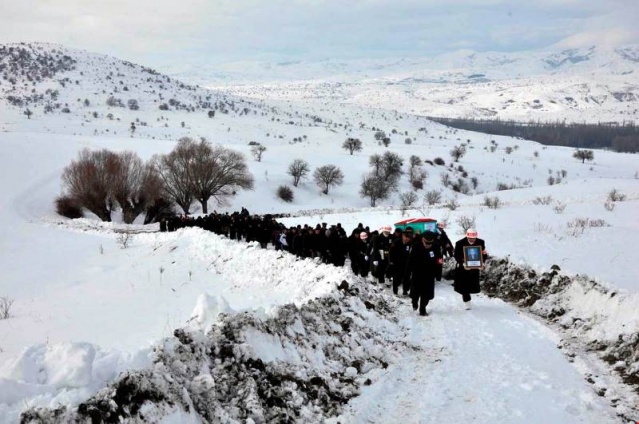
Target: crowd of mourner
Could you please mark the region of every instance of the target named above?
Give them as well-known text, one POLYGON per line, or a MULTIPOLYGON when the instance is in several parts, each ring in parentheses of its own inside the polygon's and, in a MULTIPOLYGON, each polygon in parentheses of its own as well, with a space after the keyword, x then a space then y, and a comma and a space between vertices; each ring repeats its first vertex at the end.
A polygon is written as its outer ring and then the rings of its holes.
POLYGON ((214 212, 208 215, 195 217, 176 216, 160 222, 160 231, 173 231, 187 227, 198 227, 237 241, 256 242, 264 249, 270 244, 277 250, 283 250, 302 258, 313 258, 338 267, 346 266, 347 258, 353 273, 375 283, 392 285, 393 293, 411 297, 413 309, 418 310, 421 315, 428 315, 426 308, 430 300, 434 299, 435 281, 441 281, 444 260, 451 258, 455 260, 454 281, 455 291, 461 294, 466 309, 471 309, 471 295, 480 292, 479 273, 487 256, 484 240, 478 238, 475 229, 466 230, 466 236, 453 244, 447 235, 443 223, 438 223, 436 231, 421 232, 409 226, 403 229, 386 226, 373 230, 361 223, 348 234, 341 224, 331 225, 324 223, 315 226, 301 225, 287 227, 276 220, 283 215, 253 215, 243 207, 240 212, 226 213, 214 212), (480 266, 468 267, 467 252, 481 253, 480 266), (464 250, 469 246, 476 246, 475 250, 464 250))

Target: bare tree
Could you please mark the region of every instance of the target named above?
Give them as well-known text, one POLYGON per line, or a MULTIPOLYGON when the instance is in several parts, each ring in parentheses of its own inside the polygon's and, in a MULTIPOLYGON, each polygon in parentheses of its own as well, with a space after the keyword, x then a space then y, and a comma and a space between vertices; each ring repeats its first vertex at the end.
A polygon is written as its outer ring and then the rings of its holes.
POLYGON ((455 146, 450 152, 451 157, 452 157, 455 162, 458 162, 460 158, 464 156, 466 152, 466 147, 463 145, 458 145, 460 146, 455 146))
POLYGON ((296 188, 303 177, 304 179, 309 172, 310 172, 310 168, 308 163, 302 159, 295 159, 288 167, 287 173, 293 177, 293 184, 296 188))
POLYGON ((394 188, 393 181, 387 181, 381 176, 370 174, 363 177, 360 189, 360 196, 364 198, 369 198, 371 207, 375 207, 378 200, 386 200, 394 188))
POLYGON ((573 153, 573 157, 577 159, 582 160, 582 163, 585 163, 586 160, 590 161, 594 160, 594 154, 592 150, 580 149, 578 149, 573 153))
POLYGON ((155 200, 160 197, 162 190, 162 181, 152 164, 144 164, 140 158, 134 152, 122 152, 117 155, 118 159, 117 169, 112 182, 112 194, 122 210, 123 221, 128 224, 132 223, 141 213, 148 209, 155 200))
POLYGON ((192 183, 194 179, 193 174, 192 163, 195 159, 195 142, 191 139, 186 137, 179 140, 175 148, 168 154, 155 157, 153 161, 155 168, 163 182, 164 197, 170 201, 178 205, 187 216, 190 212, 190 207, 193 202, 194 198, 192 183))
POLYGON ((164 194, 166 198, 180 206, 187 215, 193 200, 197 200, 201 203, 203 213, 208 213, 208 201, 212 196, 219 204, 226 204, 227 198, 234 195, 238 189, 253 189, 253 176, 249 173, 244 157, 241 153, 219 146, 213 146, 203 138, 199 143, 190 138, 187 137, 180 139, 174 150, 167 155, 156 157, 155 166, 164 184, 164 194))
POLYGON ((337 186, 342 184, 344 175, 340 169, 334 165, 325 165, 317 168, 314 172, 314 179, 317 185, 322 189, 322 193, 328 194, 330 186, 337 186))
POLYGON ((422 187, 425 179, 428 177, 428 173, 420 167, 423 165, 422 159, 417 156, 413 155, 409 159, 408 175, 409 181, 415 189, 422 187))
POLYGON ((386 138, 387 138, 387 136, 385 132, 381 130, 379 130, 375 132, 374 136, 375 140, 380 141, 381 141, 386 138))
POLYGON ((374 154, 369 157, 369 164, 372 168, 373 166, 373 171, 372 171, 374 175, 380 175, 382 164, 382 156, 378 154, 374 154))
POLYGON ((410 192, 400 193, 399 198, 401 203, 401 207, 402 215, 403 216, 407 210, 413 206, 417 201, 419 197, 412 191, 408 191, 410 192))
POLYGON ((220 204, 224 205, 228 204, 228 198, 236 194, 239 189, 252 189, 254 181, 248 169, 244 156, 239 152, 219 146, 213 146, 204 139, 195 145, 196 156, 192 162, 192 188, 194 197, 201 203, 203 213, 208 213, 208 201, 212 196, 220 204))
POLYGON ((358 152, 362 150, 362 143, 360 139, 354 138, 347 138, 342 145, 342 148, 349 151, 352 156, 354 151, 358 151, 358 152))
POLYGON ((84 149, 79 153, 79 157, 63 170, 62 179, 69 197, 73 198, 83 207, 97 215, 101 220, 110 222, 114 201, 111 188, 113 180, 119 168, 119 161, 117 155, 107 150, 91 151, 84 149))
POLYGON ((258 145, 254 145, 251 149, 251 153, 256 161, 261 162, 262 155, 267 149, 266 147, 260 144, 256 144, 258 145))
POLYGON ((401 156, 395 153, 388 151, 382 156, 381 167, 381 175, 384 180, 388 181, 392 180, 396 180, 395 183, 397 183, 397 181, 403 173, 402 168, 403 164, 403 160, 401 156))

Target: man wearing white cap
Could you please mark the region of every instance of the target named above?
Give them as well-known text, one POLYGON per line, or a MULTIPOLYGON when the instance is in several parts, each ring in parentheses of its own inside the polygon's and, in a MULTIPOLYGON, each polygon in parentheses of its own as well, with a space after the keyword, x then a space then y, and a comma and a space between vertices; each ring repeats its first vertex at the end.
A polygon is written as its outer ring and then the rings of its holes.
POLYGON ((455 272, 454 285, 455 291, 461 294, 464 303, 467 310, 471 309, 471 294, 475 294, 480 292, 480 286, 479 282, 480 272, 480 268, 468 269, 465 263, 464 247, 471 246, 480 246, 484 261, 487 257, 484 240, 478 238, 478 234, 476 230, 471 228, 466 231, 466 237, 461 239, 456 242, 455 247, 454 256, 458 264, 455 272))

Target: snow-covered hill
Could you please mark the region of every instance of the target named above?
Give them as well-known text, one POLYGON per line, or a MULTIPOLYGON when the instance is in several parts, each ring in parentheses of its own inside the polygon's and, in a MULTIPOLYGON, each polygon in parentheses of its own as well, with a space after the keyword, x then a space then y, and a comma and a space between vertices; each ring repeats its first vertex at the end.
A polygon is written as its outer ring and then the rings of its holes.
POLYGON ((366 60, 278 63, 237 63, 207 68, 176 67, 167 69, 171 75, 207 86, 222 87, 236 94, 263 99, 309 100, 336 99, 350 104, 440 117, 467 117, 554 121, 558 119, 577 122, 635 121, 639 103, 639 46, 631 45, 611 49, 594 47, 551 52, 506 53, 461 51, 427 59, 366 60))
MULTIPOLYGON (((12 316, 0 323, 0 422, 15 422, 23 410, 45 406, 44 418, 76 417, 78 404, 110 409, 125 389, 148 389, 168 402, 146 403, 140 410, 152 421, 199 422, 205 412, 225 422, 298 413, 297 421, 318 421, 327 415, 340 422, 388 421, 408 398, 419 410, 403 410, 402 421, 413 422, 474 420, 479 422, 543 420, 547 422, 617 422, 616 415, 632 413, 636 397, 596 355, 571 348, 568 359, 555 347, 561 337, 627 343, 639 329, 636 305, 639 262, 629 259, 628 238, 639 230, 639 167, 636 156, 596 150, 594 161, 584 164, 572 157, 573 149, 547 146, 525 140, 453 130, 410 113, 364 107, 341 100, 339 91, 318 100, 245 100, 233 94, 191 86, 116 59, 57 46, 35 45, 3 50, 0 95, 0 296, 13 300, 12 316), (544 302, 543 307, 565 307, 564 330, 544 327, 499 300, 478 296, 476 309, 464 315, 459 299, 445 282, 439 285, 429 321, 419 320, 403 299, 394 298, 386 288, 371 289, 347 270, 294 258, 192 229, 157 235, 157 224, 146 227, 99 223, 91 214, 77 221, 56 217, 52 200, 62 192, 61 171, 83 149, 133 150, 144 158, 169 151, 182 136, 201 137, 246 153, 256 189, 238 194, 227 209, 211 203, 211 209, 293 213, 285 224, 339 222, 349 231, 361 221, 374 228, 410 216, 429 215, 448 222, 450 238, 461 237, 460 219, 473 218, 491 253, 542 272, 557 264, 567 276, 586 273, 599 284, 580 283, 544 302), (369 155, 387 151, 422 158, 428 177, 416 203, 403 214, 397 192, 374 208, 358 194, 363 174, 369 170, 369 155), (311 180, 303 180, 289 204, 277 199, 276 188, 292 181, 285 168, 295 158, 305 158, 312 168, 332 162, 344 171, 344 183, 324 195, 311 180), (361 138, 364 149, 351 155, 340 147, 347 137, 361 138), (108 97, 138 100, 139 110, 106 104, 108 97), (251 159, 249 141, 258 141, 267 147, 261 162, 251 159), (135 231, 127 250, 117 244, 118 231, 135 231), (426 191, 440 191, 443 199, 430 207, 422 200, 426 191), (354 320, 352 335, 333 322, 338 315, 354 320), (464 143, 467 153, 454 163, 449 150, 464 143), (228 342, 235 346, 232 357, 217 354, 215 349, 228 342), (343 279, 360 291, 345 294, 335 288, 343 279), (613 188, 626 196, 624 200, 604 205, 613 188), (377 130, 385 131, 391 142, 386 148, 373 137, 377 130), (485 206, 485 196, 500 198, 498 210, 485 206), (366 300, 378 306, 371 311, 362 302, 366 300), (419 375, 412 372, 414 363, 421 366, 419 375), (497 405, 485 400, 500 397, 497 405), (537 415, 543 402, 545 416, 537 415), (480 357, 480 366, 468 361, 480 357)), ((639 363, 626 358, 617 368, 635 372, 639 363)), ((412 190, 406 176, 401 177, 400 193, 412 190)), ((255 95, 267 93, 267 86, 258 86, 255 95)))

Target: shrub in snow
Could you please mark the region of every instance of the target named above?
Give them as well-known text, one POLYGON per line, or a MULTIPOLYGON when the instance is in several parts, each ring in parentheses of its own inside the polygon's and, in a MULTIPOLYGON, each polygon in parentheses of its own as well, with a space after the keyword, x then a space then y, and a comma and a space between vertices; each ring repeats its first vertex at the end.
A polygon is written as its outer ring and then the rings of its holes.
POLYGON ((553 210, 556 214, 560 214, 563 213, 567 205, 561 202, 558 202, 554 205, 553 210))
POLYGON ((121 233, 116 236, 116 242, 119 247, 123 249, 124 249, 128 248, 132 237, 130 233, 121 233))
POLYGON ((278 187, 277 192, 277 196, 281 199, 286 202, 292 202, 294 197, 294 196, 293 192, 291 188, 285 185, 282 185, 278 187))
POLYGON ((540 196, 535 198, 532 202, 536 205, 549 205, 552 203, 553 199, 553 197, 549 195, 550 196, 540 196))
POLYGON ((437 165, 443 166, 445 165, 445 161, 440 157, 436 157, 433 162, 437 165))
POLYGON ((608 193, 608 198, 607 196, 608 201, 613 202, 621 202, 625 200, 627 196, 616 189, 614 189, 608 193))
POLYGON ((14 302, 14 300, 10 299, 7 297, 0 297, 0 320, 4 320, 9 318, 12 316, 11 311, 12 306, 14 302))
POLYGON ((425 193, 424 199, 427 204, 431 206, 440 203, 442 200, 442 195, 440 191, 434 190, 432 190, 425 193))
POLYGON ((456 221, 455 221, 459 227, 463 230, 464 235, 466 231, 471 228, 475 228, 476 226, 476 218, 473 216, 462 215, 462 216, 457 217, 456 221))
POLYGON ((455 146, 450 152, 450 154, 454 161, 455 162, 459 161, 460 158, 464 156, 466 152, 466 148, 465 145, 458 145, 460 146, 455 146))
POLYGON ((402 215, 404 214, 406 210, 410 208, 417 202, 418 198, 418 197, 414 192, 410 191, 409 192, 401 193, 399 197, 401 204, 401 209, 402 215))
POLYGON ((604 204, 604 208, 608 211, 612 212, 614 210, 616 203, 608 200, 604 204))
POLYGON ((81 204, 73 198, 69 196, 64 195, 59 197, 55 200, 56 212, 60 215, 72 219, 80 218, 83 217, 82 208, 81 204))
POLYGON ((456 199, 452 198, 443 205, 446 208, 452 211, 456 210, 459 206, 459 204, 456 199))
POLYGON ((497 209, 501 206, 501 202, 498 196, 492 196, 494 197, 486 196, 485 195, 483 205, 486 206, 491 209, 497 209))

